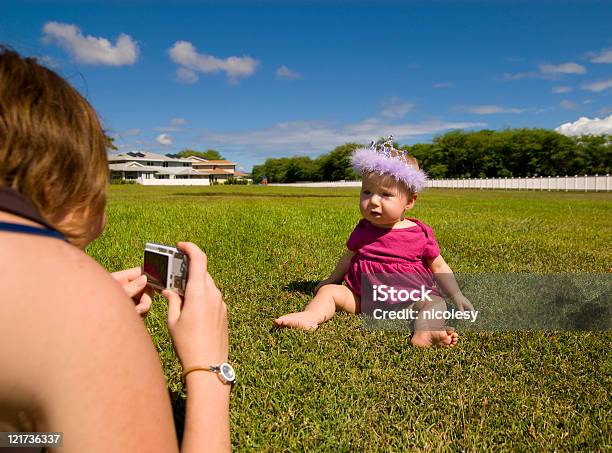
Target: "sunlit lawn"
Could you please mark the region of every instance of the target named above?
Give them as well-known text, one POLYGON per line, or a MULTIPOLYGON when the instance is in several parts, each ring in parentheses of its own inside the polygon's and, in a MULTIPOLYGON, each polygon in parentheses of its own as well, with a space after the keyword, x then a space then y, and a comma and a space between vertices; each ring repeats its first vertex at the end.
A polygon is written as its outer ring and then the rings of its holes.
MULTIPOLYGON (((107 230, 87 251, 110 271, 141 264, 143 244, 149 241, 171 244, 183 239, 197 243, 209 256, 209 270, 229 304, 231 357, 239 378, 233 390, 231 410, 233 444, 237 450, 322 450, 355 451, 421 449, 462 450, 514 449, 559 450, 608 450, 612 447, 610 390, 612 386, 611 333, 563 332, 463 333, 455 350, 418 350, 411 347, 407 333, 363 331, 358 317, 340 314, 313 333, 270 329, 275 316, 300 308, 309 300, 314 285, 332 270, 358 217, 358 189, 306 189, 267 187, 168 187, 111 186, 107 230)), ((431 189, 420 196, 412 215, 433 226, 445 258, 455 272, 609 272, 612 267, 612 194, 592 193, 517 192, 431 189)), ((180 392, 180 368, 166 332, 164 300, 158 298, 146 322, 162 359, 170 390, 180 392)))

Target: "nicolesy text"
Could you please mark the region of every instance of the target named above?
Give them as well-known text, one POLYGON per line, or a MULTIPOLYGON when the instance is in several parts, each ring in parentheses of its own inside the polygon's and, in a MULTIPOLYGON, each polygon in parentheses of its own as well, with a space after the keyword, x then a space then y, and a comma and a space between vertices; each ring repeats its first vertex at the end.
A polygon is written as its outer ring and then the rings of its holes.
POLYGON ((385 285, 373 285, 372 297, 373 301, 388 302, 404 302, 433 301, 428 295, 433 291, 429 289, 427 291, 424 285, 421 285, 420 289, 407 290, 403 289, 397 290, 396 288, 385 285))
MULTIPOLYGON (((451 319, 458 320, 465 320, 472 323, 476 322, 479 312, 477 311, 443 310, 443 311, 432 309, 423 311, 421 317, 426 320, 447 320, 451 319)), ((410 309, 394 310, 375 309, 372 314, 375 320, 416 320, 418 317, 420 312, 411 308, 410 309)))

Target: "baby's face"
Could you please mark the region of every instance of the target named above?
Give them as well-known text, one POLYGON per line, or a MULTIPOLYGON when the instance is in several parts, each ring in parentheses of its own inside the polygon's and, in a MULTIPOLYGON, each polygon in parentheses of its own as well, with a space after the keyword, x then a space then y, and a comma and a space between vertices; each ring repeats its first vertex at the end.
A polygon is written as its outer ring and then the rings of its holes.
POLYGON ((360 199, 360 209, 362 216, 373 224, 385 227, 391 227, 395 224, 403 220, 404 211, 413 206, 415 197, 407 193, 404 187, 393 178, 389 176, 382 176, 375 173, 365 174, 362 179, 362 183, 360 199))

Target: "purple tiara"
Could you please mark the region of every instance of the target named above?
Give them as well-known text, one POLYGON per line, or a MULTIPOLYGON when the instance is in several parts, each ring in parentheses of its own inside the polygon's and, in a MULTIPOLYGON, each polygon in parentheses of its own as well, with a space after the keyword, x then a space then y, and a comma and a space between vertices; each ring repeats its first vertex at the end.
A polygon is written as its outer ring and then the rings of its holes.
POLYGON ((352 165, 355 172, 359 174, 375 172, 381 175, 385 174, 389 175, 402 182, 409 188, 412 193, 416 193, 421 192, 425 185, 427 180, 427 176, 423 171, 408 163, 404 160, 406 153, 400 154, 396 156, 392 155, 392 151, 398 151, 393 149, 393 135, 389 137, 382 147, 376 146, 375 142, 371 142, 370 148, 360 148, 355 150, 351 158, 352 165))

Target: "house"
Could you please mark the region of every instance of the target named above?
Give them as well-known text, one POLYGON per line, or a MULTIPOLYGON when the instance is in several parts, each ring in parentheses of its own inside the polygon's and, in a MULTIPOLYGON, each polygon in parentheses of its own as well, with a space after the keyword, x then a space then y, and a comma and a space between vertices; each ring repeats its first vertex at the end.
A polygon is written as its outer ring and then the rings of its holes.
POLYGON ((108 156, 110 177, 111 181, 122 180, 133 180, 144 185, 208 185, 214 182, 224 183, 230 178, 238 178, 247 176, 235 170, 236 163, 225 160, 208 160, 194 156, 184 158, 171 154, 162 155, 154 153, 137 151, 108 156))
POLYGON ((235 178, 240 177, 238 176, 235 168, 237 163, 226 160, 209 160, 194 156, 190 156, 188 159, 192 160, 192 165, 194 169, 208 175, 210 182, 214 182, 225 183, 230 178, 235 178))

